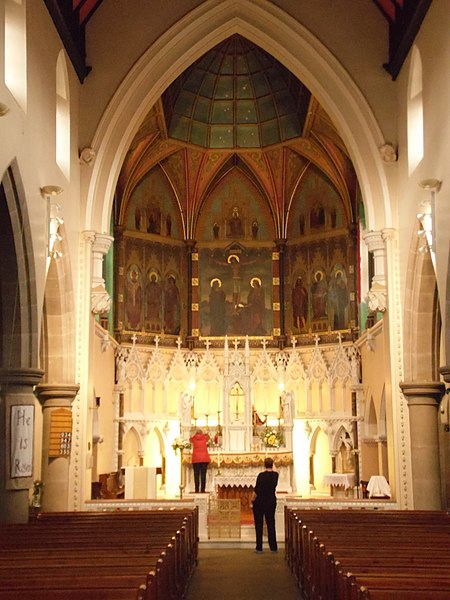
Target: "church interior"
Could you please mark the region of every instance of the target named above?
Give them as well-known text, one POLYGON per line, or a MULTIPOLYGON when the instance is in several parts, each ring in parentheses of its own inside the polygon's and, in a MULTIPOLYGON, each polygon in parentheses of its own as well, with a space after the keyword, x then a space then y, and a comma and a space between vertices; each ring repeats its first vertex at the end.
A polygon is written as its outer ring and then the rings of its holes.
POLYGON ((450 507, 450 279, 449 275, 450 87, 450 15, 446 0, 302 0, 175 0, 171 3, 117 0, 0 0, 0 245, 0 523, 25 523, 32 511, 53 512, 191 506, 199 511, 199 539, 253 536, 250 500, 256 478, 269 455, 279 473, 277 531, 284 537, 283 510, 289 506, 441 511, 450 507), (210 435, 206 493, 195 493, 190 437, 199 429, 210 435), (238 507, 237 525, 224 534, 213 519, 219 504, 238 507))

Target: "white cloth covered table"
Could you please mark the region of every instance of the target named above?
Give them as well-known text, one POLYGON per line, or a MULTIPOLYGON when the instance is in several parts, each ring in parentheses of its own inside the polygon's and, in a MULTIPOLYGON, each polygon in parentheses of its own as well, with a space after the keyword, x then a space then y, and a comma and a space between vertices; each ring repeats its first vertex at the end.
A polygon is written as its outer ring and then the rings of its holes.
POLYGON ((369 498, 376 496, 386 496, 391 497, 391 490, 389 485, 385 477, 377 475, 379 476, 372 476, 368 482, 367 489, 369 493, 369 498))
POLYGON ((341 474, 335 473, 331 473, 333 474, 328 474, 324 475, 323 479, 323 483, 325 486, 328 485, 336 487, 343 486, 346 490, 355 486, 355 473, 345 473, 341 474))

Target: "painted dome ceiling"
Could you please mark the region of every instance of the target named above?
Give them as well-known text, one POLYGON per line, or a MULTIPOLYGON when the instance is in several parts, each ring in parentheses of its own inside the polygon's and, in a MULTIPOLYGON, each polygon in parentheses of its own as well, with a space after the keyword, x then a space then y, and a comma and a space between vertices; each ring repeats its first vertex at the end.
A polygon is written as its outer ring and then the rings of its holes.
POLYGON ((163 98, 168 134, 171 138, 208 148, 254 148, 265 147, 301 136, 305 124, 311 93, 286 68, 263 50, 236 34, 216 46, 197 61, 177 79, 165 92, 163 98))
POLYGON ((344 143, 330 118, 307 88, 281 64, 262 49, 240 36, 234 35, 207 52, 173 82, 148 113, 136 135, 125 158, 117 186, 115 223, 124 222, 127 204, 133 192, 150 171, 157 167, 162 168, 177 197, 181 211, 186 215, 184 236, 189 236, 205 198, 223 176, 234 168, 245 171, 268 200, 275 222, 286 222, 289 198, 311 168, 317 168, 331 182, 344 203, 349 220, 353 221, 357 208, 357 184, 355 172, 344 143))

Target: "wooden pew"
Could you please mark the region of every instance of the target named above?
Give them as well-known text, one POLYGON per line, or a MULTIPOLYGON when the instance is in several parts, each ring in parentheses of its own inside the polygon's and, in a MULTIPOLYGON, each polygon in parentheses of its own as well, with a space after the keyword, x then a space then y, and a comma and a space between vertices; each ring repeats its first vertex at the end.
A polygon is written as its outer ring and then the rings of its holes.
POLYGON ((285 507, 286 559, 301 589, 308 599, 366 600, 370 598, 404 600, 412 590, 423 600, 433 593, 440 600, 446 592, 450 599, 450 514, 439 511, 413 511, 321 510, 299 510, 285 507))
POLYGON ((183 596, 198 557, 198 508, 164 511, 52 513, 43 515, 28 524, 0 526, 0 600, 19 598, 50 600, 86 600, 90 598, 97 600, 177 600, 183 596))

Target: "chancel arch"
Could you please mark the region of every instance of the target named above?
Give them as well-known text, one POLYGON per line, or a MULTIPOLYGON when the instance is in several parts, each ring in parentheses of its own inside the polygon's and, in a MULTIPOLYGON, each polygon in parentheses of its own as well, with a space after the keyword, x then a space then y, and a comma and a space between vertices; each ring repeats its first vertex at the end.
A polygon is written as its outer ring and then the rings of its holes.
MULTIPOLYGON (((103 118, 114 119, 114 129, 103 119, 94 138, 97 156, 88 187, 88 223, 109 230, 109 215, 114 215, 116 287, 114 294, 114 335, 125 357, 126 376, 119 378, 123 396, 122 422, 131 423, 134 419, 156 421, 167 446, 177 433, 186 440, 194 427, 222 428, 223 451, 231 453, 265 449, 266 434, 279 435, 288 454, 292 453, 294 424, 285 424, 282 414, 283 392, 295 399, 294 419, 322 419, 327 432, 336 412, 351 422, 353 372, 347 352, 358 330, 358 233, 361 203, 371 226, 379 219, 385 224, 386 183, 381 168, 367 172, 363 157, 380 167, 377 146, 381 138, 367 106, 349 95, 352 84, 324 48, 267 3, 225 3, 231 12, 225 23, 223 11, 198 9, 185 21, 183 35, 176 25, 163 57, 155 45, 132 69, 124 82, 128 103, 121 85, 103 118), (248 72, 240 71, 229 88, 224 58, 242 66, 249 55, 256 62, 258 81, 248 72), (208 343, 218 366, 213 378, 198 367, 208 343), (176 67, 165 59, 174 52, 173 39, 183 45, 188 38, 190 43, 176 67), (287 36, 269 33, 264 17, 278 20, 287 36), (363 131, 362 136, 346 127, 344 114, 363 131), (308 50, 300 61, 294 49, 300 43, 308 50), (155 354, 149 358, 147 350, 155 344, 155 354), (197 13, 195 33, 190 17, 197 13), (182 411, 181 427, 177 420, 177 408, 182 411), (167 428, 161 423, 168 410, 167 428), (381 202, 371 203, 374 193, 381 202)), ((330 473, 337 466, 327 459, 320 469, 330 473)))

